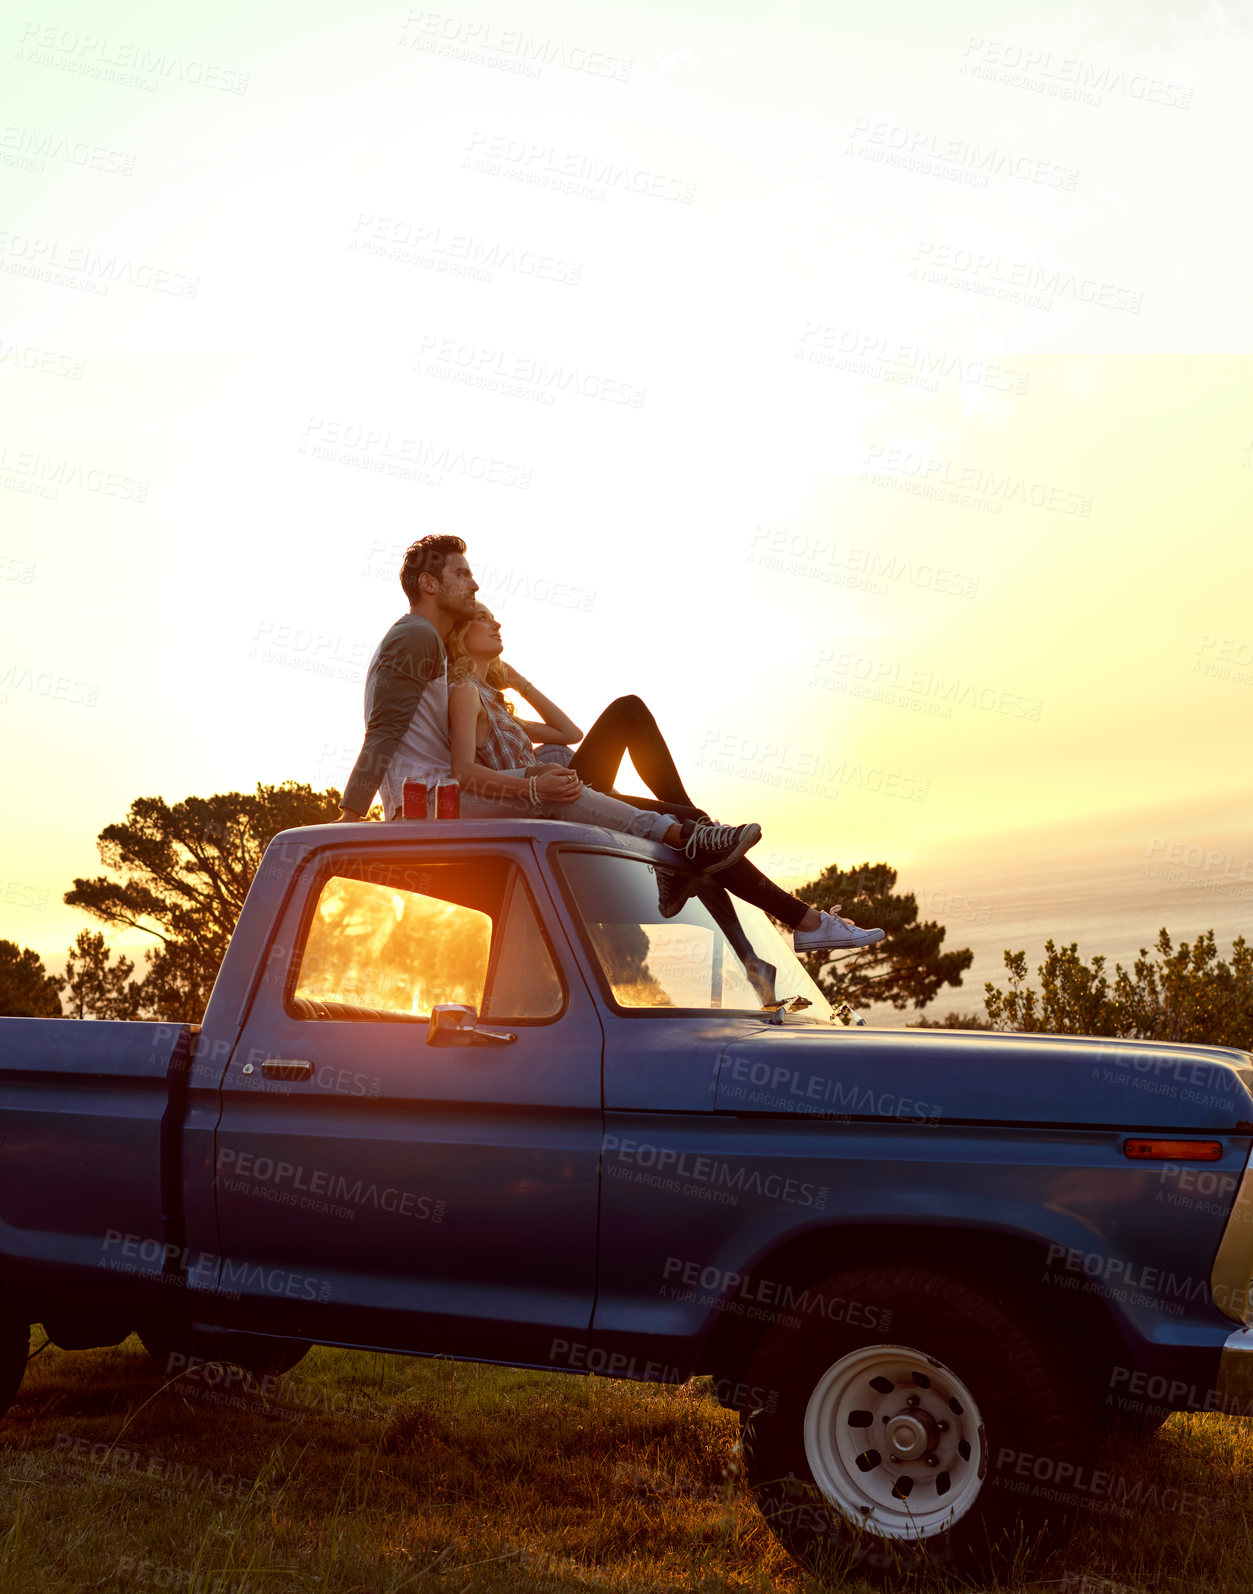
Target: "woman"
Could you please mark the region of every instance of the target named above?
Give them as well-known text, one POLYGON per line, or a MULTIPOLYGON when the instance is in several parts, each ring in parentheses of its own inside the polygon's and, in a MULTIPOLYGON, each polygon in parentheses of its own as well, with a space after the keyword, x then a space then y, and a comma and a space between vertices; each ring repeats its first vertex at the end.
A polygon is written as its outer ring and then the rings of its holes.
MULTIPOLYGON (((447 637, 451 757, 454 776, 471 791, 482 791, 505 774, 518 781, 534 779, 539 793, 554 803, 571 802, 586 788, 609 792, 625 751, 657 799, 620 798, 629 807, 660 813, 683 826, 683 841, 712 823, 706 813, 691 803, 669 751, 649 711, 638 698, 618 699, 598 720, 566 767, 553 763, 535 763, 532 742, 563 748, 582 738, 579 728, 558 706, 502 661, 501 627, 484 604, 477 604, 474 619, 456 624, 447 637), (521 721, 503 695, 505 686, 517 690, 544 719, 521 721)), ((787 925, 793 932, 795 951, 804 952, 868 946, 885 938, 882 929, 860 929, 837 914, 818 910, 781 890, 741 855, 721 866, 719 884, 787 925)), ((668 917, 679 911, 689 890, 675 875, 662 882, 662 913, 668 917)))

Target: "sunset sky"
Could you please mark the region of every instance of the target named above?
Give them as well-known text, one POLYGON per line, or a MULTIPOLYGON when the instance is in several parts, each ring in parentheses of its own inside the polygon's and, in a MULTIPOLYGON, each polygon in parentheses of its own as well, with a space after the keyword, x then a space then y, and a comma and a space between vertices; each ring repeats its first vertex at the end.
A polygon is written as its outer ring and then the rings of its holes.
POLYGON ((0 933, 58 965, 85 917, 60 902, 75 876, 98 872, 94 837, 142 794, 176 799, 291 778, 340 787, 359 747, 364 663, 404 603, 395 575, 404 544, 432 530, 464 535, 485 598, 505 623, 506 656, 586 725, 613 695, 636 691, 654 707, 698 800, 726 821, 761 820, 760 864, 793 883, 829 864, 887 859, 957 945, 980 943, 975 975, 942 1006, 980 1007, 982 981, 1026 925, 1096 951, 1125 956, 1158 929, 1240 931, 1253 901, 1249 733, 1253 696, 1253 377, 1247 181, 1253 26, 1233 8, 1025 6, 549 4, 430 10, 400 4, 179 10, 68 3, 18 8, 2 26, 0 146, 0 719, 5 757, 0 858, 0 933))

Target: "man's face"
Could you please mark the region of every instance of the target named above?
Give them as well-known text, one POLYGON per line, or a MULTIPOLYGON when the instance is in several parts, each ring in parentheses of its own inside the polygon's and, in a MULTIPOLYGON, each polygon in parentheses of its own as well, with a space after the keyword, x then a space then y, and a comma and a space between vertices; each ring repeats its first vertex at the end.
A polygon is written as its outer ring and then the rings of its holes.
POLYGON ((475 598, 478 588, 466 559, 463 554, 452 554, 446 559, 435 589, 432 594, 440 608, 457 619, 473 619, 475 612, 475 598))

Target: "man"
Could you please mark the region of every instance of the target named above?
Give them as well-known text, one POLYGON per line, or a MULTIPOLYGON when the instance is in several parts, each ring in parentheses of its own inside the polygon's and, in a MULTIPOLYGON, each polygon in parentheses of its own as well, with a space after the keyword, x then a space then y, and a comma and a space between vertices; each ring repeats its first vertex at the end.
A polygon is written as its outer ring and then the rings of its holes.
MULTIPOLYGON (((452 535, 432 534, 407 548, 399 577, 411 607, 386 633, 368 666, 366 688, 366 733, 360 753, 343 791, 341 820, 359 821, 368 810, 376 791, 381 790, 386 816, 397 819, 402 812, 405 780, 423 781, 429 788, 451 779, 445 639, 457 620, 474 618, 477 586, 465 557, 465 541, 452 535)), ((562 817, 681 847, 694 869, 711 874, 738 860, 762 833, 755 823, 735 827, 689 822, 683 825, 672 815, 640 810, 584 786, 575 771, 558 766, 533 766, 535 799, 493 800, 486 795, 462 794, 462 817, 562 817)))
POLYGON ((399 577, 411 609, 386 632, 368 667, 366 689, 367 730, 360 754, 344 788, 341 819, 360 820, 381 787, 386 815, 393 818, 402 807, 403 783, 407 778, 434 785, 449 777, 448 722, 444 640, 457 620, 473 617, 478 588, 465 557, 466 545, 460 537, 437 533, 412 544, 406 552, 399 577))

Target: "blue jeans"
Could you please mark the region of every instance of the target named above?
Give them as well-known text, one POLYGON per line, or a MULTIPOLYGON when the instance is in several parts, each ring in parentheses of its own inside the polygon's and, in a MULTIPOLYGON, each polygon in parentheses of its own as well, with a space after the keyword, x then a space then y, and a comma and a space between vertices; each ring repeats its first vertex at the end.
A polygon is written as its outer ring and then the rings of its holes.
MULTIPOLYGON (((506 797, 491 799, 463 791, 460 800, 460 815, 467 818, 494 817, 563 819, 598 826, 645 839, 662 842, 668 830, 679 822, 673 816, 635 808, 626 803, 585 786, 574 801, 558 803, 541 801, 533 805, 523 797, 506 797)), ((525 778, 528 772, 524 769, 514 769, 502 773, 525 778)))

